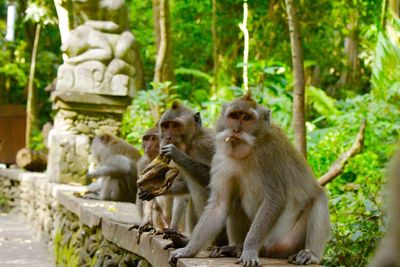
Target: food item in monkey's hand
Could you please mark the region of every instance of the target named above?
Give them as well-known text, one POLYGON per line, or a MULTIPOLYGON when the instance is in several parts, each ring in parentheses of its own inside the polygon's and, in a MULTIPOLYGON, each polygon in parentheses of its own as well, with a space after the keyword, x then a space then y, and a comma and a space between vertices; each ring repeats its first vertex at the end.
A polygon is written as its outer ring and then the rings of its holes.
POLYGON ((178 169, 169 165, 171 160, 169 157, 162 155, 158 155, 142 172, 137 183, 139 190, 141 191, 150 193, 155 196, 162 195, 172 184, 175 179, 179 173, 178 169))

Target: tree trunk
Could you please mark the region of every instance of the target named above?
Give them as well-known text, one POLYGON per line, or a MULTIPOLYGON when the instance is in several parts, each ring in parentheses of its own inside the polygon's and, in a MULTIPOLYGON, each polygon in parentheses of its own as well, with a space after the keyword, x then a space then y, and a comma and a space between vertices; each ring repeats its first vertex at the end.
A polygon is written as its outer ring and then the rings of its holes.
POLYGON ((344 69, 341 73, 341 77, 337 83, 337 89, 348 84, 357 86, 359 84, 361 72, 360 66, 360 62, 358 52, 359 41, 358 32, 358 18, 357 7, 355 7, 351 4, 350 8, 353 12, 350 12, 350 21, 347 27, 349 33, 344 42, 344 52, 346 59, 346 64, 344 69))
POLYGON ((212 0, 212 28, 211 28, 213 43, 213 77, 212 94, 215 95, 217 94, 218 86, 218 70, 219 66, 218 57, 218 46, 217 25, 217 2, 216 0, 212 0))
POLYGON ((30 139, 32 131, 37 125, 37 110, 36 103, 37 93, 34 87, 34 80, 36 61, 37 52, 40 34, 41 29, 41 25, 37 23, 34 42, 32 52, 32 56, 30 70, 28 88, 27 110, 26 133, 26 147, 29 148, 30 146, 30 139))
POLYGON ((390 9, 391 9, 396 18, 399 18, 400 14, 400 1, 398 0, 389 0, 390 9))
POLYGON ((155 29, 157 52, 156 63, 154 77, 154 82, 174 81, 173 67, 172 56, 172 48, 170 32, 170 19, 169 0, 153 0, 154 23, 155 29))
POLYGON ((297 12, 294 0, 285 0, 290 34, 293 68, 294 81, 293 100, 293 123, 296 145, 298 149, 305 158, 307 157, 306 142, 305 112, 305 85, 303 56, 299 24, 296 13, 297 12))

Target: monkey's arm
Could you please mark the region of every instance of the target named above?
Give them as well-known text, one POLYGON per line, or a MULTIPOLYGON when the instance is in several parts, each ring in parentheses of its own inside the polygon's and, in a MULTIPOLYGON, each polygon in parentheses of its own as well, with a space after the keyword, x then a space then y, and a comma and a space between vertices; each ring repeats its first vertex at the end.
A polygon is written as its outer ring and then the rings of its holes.
POLYGON ((161 148, 161 154, 168 156, 180 167, 190 174, 190 176, 195 178, 198 183, 204 187, 209 186, 210 176, 210 166, 209 166, 198 161, 192 157, 186 154, 182 151, 172 144, 167 144, 161 148))
POLYGON ((178 258, 187 257, 192 257, 220 232, 225 224, 228 213, 230 207, 229 198, 230 190, 228 189, 224 191, 224 188, 220 188, 218 192, 212 192, 209 203, 208 203, 195 228, 188 244, 184 248, 173 251, 169 259, 169 263, 176 263, 178 258))
POLYGON ((120 155, 116 155, 109 158, 103 163, 102 162, 101 166, 89 172, 88 172, 87 176, 89 177, 110 176, 117 176, 124 175, 129 173, 131 168, 129 159, 124 156, 120 155))
POLYGON ((259 266, 259 261, 258 254, 267 236, 271 231, 284 208, 283 201, 275 201, 275 203, 271 203, 266 197, 259 208, 255 218, 251 225, 250 229, 245 239, 244 244, 243 251, 241 256, 237 262, 246 266, 259 266))
POLYGON ((180 195, 189 193, 189 191, 187 185, 182 176, 183 175, 179 175, 172 184, 170 188, 168 188, 164 194, 165 195, 180 195))

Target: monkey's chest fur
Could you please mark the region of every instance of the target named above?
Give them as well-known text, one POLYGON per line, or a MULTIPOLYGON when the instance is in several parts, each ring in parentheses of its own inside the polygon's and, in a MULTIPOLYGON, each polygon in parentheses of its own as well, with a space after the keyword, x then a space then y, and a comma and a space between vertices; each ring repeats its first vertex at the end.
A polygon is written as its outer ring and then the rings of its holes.
POLYGON ((256 174, 250 169, 242 167, 246 164, 245 160, 240 160, 232 159, 223 155, 220 158, 217 154, 214 160, 219 161, 218 166, 211 171, 219 173, 212 182, 219 184, 218 188, 223 191, 227 184, 230 188, 226 191, 230 194, 229 198, 239 201, 241 206, 249 218, 254 218, 266 195, 264 187, 259 179, 258 181, 256 174))

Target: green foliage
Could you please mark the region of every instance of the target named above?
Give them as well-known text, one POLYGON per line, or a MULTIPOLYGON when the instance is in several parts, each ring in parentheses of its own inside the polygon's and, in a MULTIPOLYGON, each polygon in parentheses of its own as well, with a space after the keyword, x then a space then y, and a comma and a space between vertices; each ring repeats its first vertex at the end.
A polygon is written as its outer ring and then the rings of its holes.
POLYGON ((400 53, 399 42, 400 33, 400 19, 392 18, 391 26, 389 27, 390 31, 386 33, 380 32, 375 52, 375 60, 373 65, 371 82, 374 87, 373 93, 381 98, 394 103, 398 103, 400 100, 400 53))

